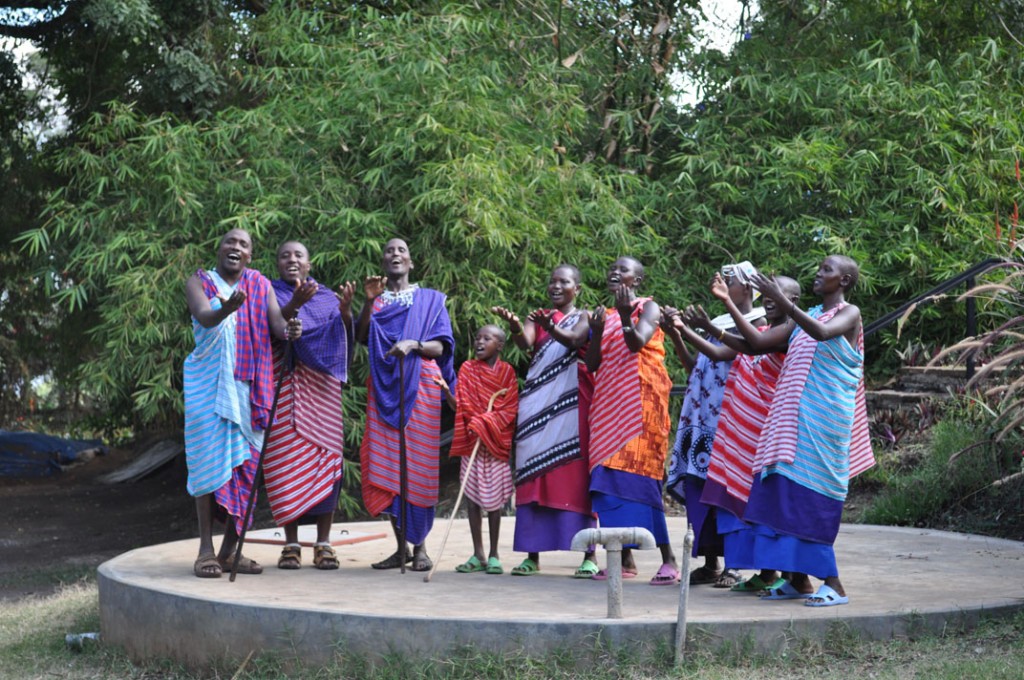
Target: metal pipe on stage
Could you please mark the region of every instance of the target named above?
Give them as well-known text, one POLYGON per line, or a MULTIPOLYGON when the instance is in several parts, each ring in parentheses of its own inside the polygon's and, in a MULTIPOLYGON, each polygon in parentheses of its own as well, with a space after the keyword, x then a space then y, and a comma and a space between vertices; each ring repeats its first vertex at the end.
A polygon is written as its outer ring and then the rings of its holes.
POLYGON ((606 618, 623 618, 622 607, 622 551, 624 546, 634 545, 643 551, 657 548, 655 537, 648 529, 640 527, 612 527, 610 528, 593 528, 581 530, 574 535, 570 546, 570 550, 586 552, 593 544, 603 545, 607 553, 608 612, 606 618))

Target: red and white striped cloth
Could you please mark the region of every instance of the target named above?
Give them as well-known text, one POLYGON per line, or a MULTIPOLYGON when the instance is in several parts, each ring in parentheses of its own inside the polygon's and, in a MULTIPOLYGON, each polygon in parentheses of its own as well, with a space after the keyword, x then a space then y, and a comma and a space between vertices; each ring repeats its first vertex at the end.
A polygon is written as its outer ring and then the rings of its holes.
MULTIPOLYGON (((781 463, 792 464, 795 459, 798 443, 797 431, 802 389, 783 389, 784 383, 801 386, 806 383, 819 343, 806 333, 799 330, 790 345, 786 361, 778 381, 777 395, 772 404, 766 424, 761 435, 753 469, 758 472, 771 465, 781 463)), ((862 373, 855 392, 854 413, 849 456, 849 475, 851 479, 874 465, 875 461, 871 447, 866 410, 866 395, 862 373)), ((826 323, 848 304, 843 303, 815 317, 822 323, 826 323)), ((857 340, 857 350, 863 354, 863 326, 857 340)))
POLYGON ((453 438, 449 453, 451 457, 469 456, 477 442, 481 441, 481 449, 485 450, 498 459, 507 461, 510 453, 518 408, 518 386, 515 372, 511 365, 499 358, 491 368, 485 361, 473 359, 463 363, 458 373, 456 396, 457 406, 455 418, 453 438), (504 388, 507 392, 495 398, 492 408, 488 412, 488 405, 492 397, 504 388))
MULTIPOLYGON (((601 339, 601 363, 595 379, 595 386, 590 412, 589 466, 591 470, 609 459, 643 432, 643 407, 639 369, 639 355, 630 351, 624 342, 621 318, 614 308, 609 308, 606 313, 604 330, 601 339)), ((639 298, 634 300, 633 317, 637 317, 644 304, 652 298, 639 298)))
MULTIPOLYGON (((276 524, 283 525, 295 521, 330 495, 342 472, 343 431, 340 382, 332 376, 317 372, 297 362, 293 372, 284 379, 278 401, 277 413, 267 446, 264 470, 266 489, 276 524)), ((278 356, 277 370, 281 370, 281 362, 278 356)))
MULTIPOLYGON (((732 496, 744 502, 748 500, 753 478, 752 468, 760 434, 768 415, 780 370, 785 359, 786 353, 773 353, 765 355, 754 356, 739 354, 734 361, 730 371, 721 413, 714 439, 707 475, 707 480, 718 483, 732 496)), ((767 327, 758 329, 763 332, 767 327)))
POLYGON ((514 489, 510 465, 507 459, 503 460, 497 458, 485 451, 479 451, 473 461, 472 469, 469 467, 470 457, 461 457, 460 481, 464 488, 466 497, 485 511, 498 511, 511 499, 514 489))

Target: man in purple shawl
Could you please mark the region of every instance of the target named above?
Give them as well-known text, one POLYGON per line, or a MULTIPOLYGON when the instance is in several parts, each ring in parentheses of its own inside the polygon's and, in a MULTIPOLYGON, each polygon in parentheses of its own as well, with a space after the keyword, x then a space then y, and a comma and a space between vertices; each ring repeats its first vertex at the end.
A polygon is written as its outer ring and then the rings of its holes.
POLYGON ((341 399, 353 348, 351 302, 356 283, 347 281, 336 294, 309 276, 311 266, 307 249, 296 240, 282 243, 277 252, 277 265, 280 278, 271 283, 280 306, 285 309, 295 299, 308 299, 297 311, 304 330, 301 340, 292 343, 294 365, 286 365, 281 343, 275 343, 275 363, 277 371, 284 371, 275 425, 270 435, 264 466, 267 493, 276 523, 284 528, 285 544, 278 562, 280 569, 297 569, 301 567, 301 547, 298 536, 298 524, 315 522, 317 529, 313 560, 314 567, 324 570, 337 569, 340 564, 328 538, 342 482, 344 444, 341 399))
POLYGON ((441 390, 434 378, 442 377, 454 389, 454 339, 443 293, 409 283, 409 275, 414 266, 406 242, 400 239, 391 239, 384 248, 383 261, 386 276, 367 277, 364 282, 365 302, 357 324, 356 337, 369 346, 370 370, 366 426, 360 451, 364 505, 373 516, 389 513, 396 535, 397 549, 394 554, 372 566, 378 570, 402 567, 401 520, 405 515, 404 535, 413 546, 412 571, 428 571, 433 566, 423 545, 433 523, 438 491, 441 390), (399 424, 405 426, 407 486, 403 513, 400 480, 399 424), (404 401, 404 413, 398 413, 404 401))

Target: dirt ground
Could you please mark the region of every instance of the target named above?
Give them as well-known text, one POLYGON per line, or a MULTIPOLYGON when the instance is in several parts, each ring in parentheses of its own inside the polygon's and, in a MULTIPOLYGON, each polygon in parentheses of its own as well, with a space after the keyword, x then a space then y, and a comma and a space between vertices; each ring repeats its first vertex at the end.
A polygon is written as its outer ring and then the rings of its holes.
MULTIPOLYGON (((0 524, 0 601, 51 593, 65 583, 79 579, 105 561, 131 549, 198 536, 194 500, 187 494, 184 455, 179 456, 137 482, 104 485, 97 478, 126 466, 149 447, 151 441, 129 449, 115 449, 90 461, 68 467, 62 473, 48 477, 23 479, 0 476, 0 507, 4 507, 8 520, 0 524)), ((449 464, 442 467, 442 486, 438 515, 447 517, 458 492, 458 464, 449 464)), ((254 528, 274 526, 265 495, 261 494, 255 513, 254 528)), ((362 520, 366 516, 346 518, 339 515, 335 521, 362 520)))
MULTIPOLYGON (((119 449, 46 478, 26 479, 0 477, 0 504, 5 510, 8 520, 0 524, 0 601, 51 593, 63 583, 76 580, 105 561, 134 548, 198 536, 194 502, 186 491, 186 471, 183 454, 137 482, 114 484, 100 483, 97 478, 124 467, 146 450, 147 444, 130 449, 119 449)), ((458 493, 458 464, 443 465, 438 517, 447 517, 458 493)), ((274 526, 265 497, 261 495, 254 522, 256 528, 274 526)), ((667 502, 666 511, 673 515, 683 512, 677 504, 667 502)), ((343 518, 339 516, 336 521, 366 517, 343 518)))
POLYGON ((68 468, 59 474, 44 478, 24 479, 0 477, 0 502, 8 519, 0 525, 0 600, 51 592, 65 579, 73 579, 104 561, 133 548, 197 535, 194 504, 186 492, 183 455, 138 482, 111 485, 99 483, 96 478, 120 468, 132 461, 138 453, 133 450, 113 450, 108 454, 68 468))

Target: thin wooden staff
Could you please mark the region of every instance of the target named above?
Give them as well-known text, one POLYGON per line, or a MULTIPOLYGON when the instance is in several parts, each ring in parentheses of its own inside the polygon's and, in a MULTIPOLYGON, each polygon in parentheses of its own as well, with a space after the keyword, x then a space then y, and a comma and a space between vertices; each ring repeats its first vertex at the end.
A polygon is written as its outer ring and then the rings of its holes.
MULTIPOLYGON (((482 440, 479 437, 471 453, 455 504, 453 507, 439 551, 431 569, 428 574, 424 577, 424 582, 429 583, 440 562, 458 509, 461 503, 466 483, 469 479, 474 462, 482 440)), ((502 388, 492 394, 489 400, 486 412, 491 412, 496 399, 507 392, 509 388, 502 388)))
POLYGON ((399 355, 399 415, 398 419, 399 433, 400 485, 399 503, 400 501, 399 538, 400 546, 399 550, 400 564, 400 573, 404 575, 408 548, 406 540, 407 532, 407 503, 408 485, 407 456, 405 430, 405 370, 404 363, 405 355, 399 355))
POLYGON ((264 460, 272 429, 275 422, 276 413, 280 394, 285 377, 291 372, 293 345, 290 339, 285 343, 282 371, 277 383, 267 425, 264 436, 256 471, 250 491, 242 526, 234 556, 229 582, 235 582, 246 533, 252 516, 259 485, 263 478, 264 460))

